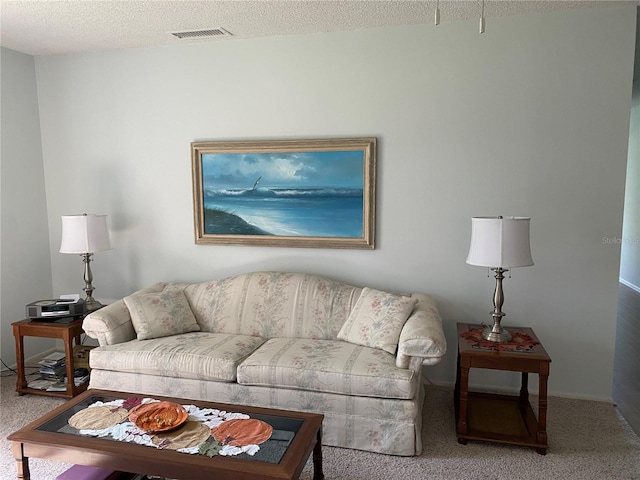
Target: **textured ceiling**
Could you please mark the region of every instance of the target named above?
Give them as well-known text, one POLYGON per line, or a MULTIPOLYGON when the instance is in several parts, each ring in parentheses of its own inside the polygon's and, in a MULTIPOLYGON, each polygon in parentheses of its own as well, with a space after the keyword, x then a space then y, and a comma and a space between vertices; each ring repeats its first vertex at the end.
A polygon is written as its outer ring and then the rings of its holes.
MULTIPOLYGON (((361 29, 388 26, 433 23, 437 1, 401 0, 214 0, 184 1, 141 0, 68 0, 64 1, 42 0, 0 0, 0 45, 29 55, 48 55, 74 52, 108 50, 205 41, 230 41, 239 38, 268 37, 361 29), (223 28, 233 35, 225 37, 178 39, 169 32, 223 28)), ((492 17, 549 11, 615 5, 637 5, 639 1, 617 1, 613 0, 583 1, 556 0, 552 1, 486 0, 484 8, 488 30, 492 17)), ((441 23, 481 17, 482 1, 440 0, 441 23)))

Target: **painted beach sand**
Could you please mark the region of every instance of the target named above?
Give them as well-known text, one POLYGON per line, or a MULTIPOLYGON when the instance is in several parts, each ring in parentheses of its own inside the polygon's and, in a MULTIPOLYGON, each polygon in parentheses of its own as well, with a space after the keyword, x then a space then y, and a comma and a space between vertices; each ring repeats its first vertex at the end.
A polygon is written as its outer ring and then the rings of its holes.
POLYGON ((363 153, 359 151, 234 154, 206 154, 202 156, 205 234, 301 236, 359 238, 363 233, 363 153))

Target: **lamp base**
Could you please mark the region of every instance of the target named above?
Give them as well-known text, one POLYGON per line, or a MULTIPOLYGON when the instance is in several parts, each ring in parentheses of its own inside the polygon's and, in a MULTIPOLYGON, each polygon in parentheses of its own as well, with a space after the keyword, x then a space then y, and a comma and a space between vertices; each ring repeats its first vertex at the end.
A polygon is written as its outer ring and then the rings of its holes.
POLYGON ((90 296, 88 296, 85 300, 85 304, 87 313, 90 313, 103 307, 104 305, 90 296))
POLYGON ((502 328, 501 324, 494 324, 493 327, 485 326, 482 333, 482 337, 486 340, 498 343, 509 342, 512 338, 511 334, 506 330, 502 328))
POLYGON ((504 298, 502 286, 503 274, 509 270, 500 267, 490 269, 495 273, 496 284, 494 292, 493 301, 494 309, 491 315, 494 321, 491 327, 483 323, 484 329, 481 336, 486 340, 497 343, 510 341, 512 338, 509 332, 503 329, 501 325, 501 320, 505 315, 501 309, 503 304, 504 298))

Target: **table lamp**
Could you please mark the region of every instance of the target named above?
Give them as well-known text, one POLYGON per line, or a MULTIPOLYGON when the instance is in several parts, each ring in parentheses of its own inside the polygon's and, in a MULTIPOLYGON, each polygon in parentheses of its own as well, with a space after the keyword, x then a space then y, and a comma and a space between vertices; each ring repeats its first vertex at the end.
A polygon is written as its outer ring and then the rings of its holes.
POLYGON ((106 215, 89 214, 66 215, 62 215, 62 229, 60 253, 71 254, 79 254, 83 257, 84 267, 84 276, 86 297, 85 301, 87 311, 90 312, 101 308, 102 304, 95 300, 92 295, 94 290, 92 283, 93 278, 90 266, 91 258, 93 253, 111 249, 109 236, 106 223, 106 215))
POLYGON ((487 267, 495 273, 496 284, 493 299, 494 310, 490 313, 493 318, 493 323, 492 327, 486 326, 482 334, 484 339, 495 342, 506 342, 511 340, 511 335, 501 325, 501 318, 506 315, 501 311, 504 300, 502 285, 503 275, 509 268, 529 266, 534 264, 531 256, 529 235, 530 227, 530 217, 499 217, 473 217, 470 249, 466 262, 471 265, 487 267))

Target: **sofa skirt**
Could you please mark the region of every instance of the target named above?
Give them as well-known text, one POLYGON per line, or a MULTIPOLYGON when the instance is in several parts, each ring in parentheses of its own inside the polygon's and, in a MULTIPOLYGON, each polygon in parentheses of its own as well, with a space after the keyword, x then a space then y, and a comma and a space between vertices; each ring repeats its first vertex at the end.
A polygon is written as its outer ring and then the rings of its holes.
POLYGON ((324 414, 323 431, 323 445, 355 449, 400 456, 415 456, 422 452, 421 430, 422 426, 422 410, 424 399, 424 387, 420 383, 415 398, 408 400, 353 396, 282 388, 242 385, 229 383, 120 372, 107 370, 92 369, 89 388, 121 391, 141 395, 160 395, 188 399, 318 413, 324 414))

